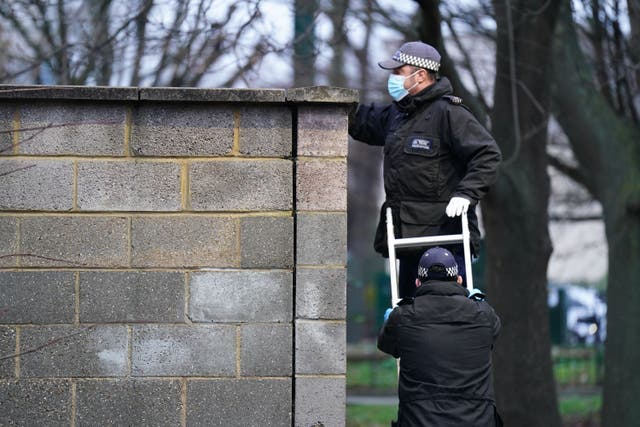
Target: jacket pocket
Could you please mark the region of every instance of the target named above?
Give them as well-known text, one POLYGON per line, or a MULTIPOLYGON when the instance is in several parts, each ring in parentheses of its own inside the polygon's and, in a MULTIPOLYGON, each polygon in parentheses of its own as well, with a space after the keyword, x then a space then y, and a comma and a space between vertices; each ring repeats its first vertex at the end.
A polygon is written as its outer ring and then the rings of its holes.
POLYGON ((405 137, 402 149, 403 150, 398 168, 401 172, 402 176, 402 194, 411 199, 433 200, 437 200, 440 186, 440 163, 442 146, 439 138, 431 136, 427 134, 415 133, 405 137))
POLYGON ((429 236, 440 234, 440 227, 446 221, 445 212, 447 202, 429 202, 403 201, 400 205, 400 210, 399 215, 402 238, 429 236))
POLYGON ((407 154, 416 155, 426 157, 437 157, 440 147, 440 142, 439 138, 417 134, 414 134, 407 137, 404 144, 404 152, 407 154))

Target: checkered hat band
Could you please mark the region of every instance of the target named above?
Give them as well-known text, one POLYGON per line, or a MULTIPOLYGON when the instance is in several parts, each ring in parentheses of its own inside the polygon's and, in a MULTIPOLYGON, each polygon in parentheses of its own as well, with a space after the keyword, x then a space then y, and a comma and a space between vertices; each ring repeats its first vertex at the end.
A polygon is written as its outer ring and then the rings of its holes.
MULTIPOLYGON (((457 277, 458 273, 458 269, 457 265, 454 266, 445 268, 447 278, 448 277, 457 277)), ((421 266, 419 266, 418 271, 418 277, 427 278, 428 276, 428 270, 421 266)))
POLYGON ((393 55, 392 59, 407 64, 422 68, 425 68, 434 71, 438 71, 440 64, 434 60, 422 58, 411 55, 406 54, 399 51, 393 55))
POLYGON ((452 267, 448 267, 445 269, 448 277, 453 277, 458 275, 458 269, 457 265, 452 267))

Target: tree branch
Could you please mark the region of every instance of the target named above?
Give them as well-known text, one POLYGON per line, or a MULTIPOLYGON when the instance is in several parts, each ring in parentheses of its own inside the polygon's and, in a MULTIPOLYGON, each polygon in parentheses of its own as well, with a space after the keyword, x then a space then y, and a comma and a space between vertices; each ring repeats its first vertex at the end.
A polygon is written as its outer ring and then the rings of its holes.
POLYGON ((584 174, 579 167, 575 167, 568 164, 561 160, 556 156, 549 154, 547 154, 548 163, 560 172, 566 176, 570 178, 576 182, 581 184, 586 187, 587 185, 584 174))
POLYGON ((462 64, 469 73, 471 77, 475 90, 475 95, 477 100, 486 114, 489 114, 490 108, 483 94, 484 90, 480 85, 472 64, 471 59, 468 52, 462 43, 450 19, 442 18, 450 30, 452 38, 459 50, 463 58, 462 64))

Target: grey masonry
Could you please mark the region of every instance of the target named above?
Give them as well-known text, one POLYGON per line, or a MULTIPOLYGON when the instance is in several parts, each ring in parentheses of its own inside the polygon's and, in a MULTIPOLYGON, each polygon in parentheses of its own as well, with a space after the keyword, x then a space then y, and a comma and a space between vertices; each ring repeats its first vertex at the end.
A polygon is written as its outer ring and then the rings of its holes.
POLYGON ((347 114, 358 93, 347 89, 320 87, 283 90, 72 87, 58 86, 3 86, 0 91, 0 425, 299 426, 343 426, 345 422, 347 114))

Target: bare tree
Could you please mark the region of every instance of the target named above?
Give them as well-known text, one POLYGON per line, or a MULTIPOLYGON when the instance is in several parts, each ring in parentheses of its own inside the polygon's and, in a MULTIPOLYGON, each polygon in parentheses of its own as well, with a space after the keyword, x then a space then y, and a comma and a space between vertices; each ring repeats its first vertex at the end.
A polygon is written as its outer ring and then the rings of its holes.
MULTIPOLYGON (((384 269, 384 259, 373 250, 373 239, 378 218, 379 199, 381 194, 381 165, 382 152, 379 147, 371 147, 350 139, 349 143, 348 170, 348 270, 347 283, 351 309, 348 314, 351 319, 349 326, 349 335, 359 338, 375 336, 376 332, 375 323, 379 317, 375 305, 365 303, 367 295, 378 295, 386 290, 384 283, 380 289, 380 278, 384 269)), ((370 0, 359 2, 352 0, 332 0, 319 12, 326 15, 331 25, 332 33, 329 39, 322 41, 322 49, 331 51, 328 67, 323 71, 330 85, 343 87, 353 85, 361 90, 361 99, 368 102, 373 100, 371 88, 377 82, 372 71, 375 64, 370 55, 370 45, 374 30, 374 1, 370 0), (349 27, 356 24, 364 30, 361 44, 353 40, 349 34, 349 27), (351 58, 358 66, 356 75, 350 78, 347 65, 351 58)))
POLYGON ((504 160, 498 181, 483 203, 483 216, 487 237, 487 285, 492 303, 502 318, 505 327, 495 351, 495 382, 498 404, 507 425, 532 426, 560 426, 552 368, 546 299, 547 265, 551 251, 548 224, 549 179, 547 173, 546 139, 549 110, 550 88, 545 84, 551 71, 547 53, 552 44, 552 33, 560 1, 495 1, 490 5, 480 1, 480 15, 465 13, 465 19, 478 23, 481 15, 492 10, 497 26, 495 34, 480 32, 479 36, 495 37, 496 46, 496 69, 493 103, 485 99, 477 76, 471 66, 471 61, 457 35, 454 23, 454 9, 446 8, 445 22, 461 52, 462 64, 467 70, 475 87, 475 94, 465 88, 450 57, 446 53, 441 30, 440 1, 419 1, 423 22, 422 39, 433 44, 444 52, 443 73, 450 77, 456 91, 481 119, 490 116, 493 134, 502 148, 504 160))
POLYGON ((319 12, 318 5, 316 0, 295 0, 294 27, 294 62, 294 86, 310 86, 314 84, 315 78, 315 60, 317 55, 315 31, 315 21, 319 12))
POLYGON ((267 53, 286 50, 286 46, 276 46, 267 33, 256 29, 262 18, 259 0, 246 0, 230 5, 214 0, 137 0, 130 2, 122 0, 99 0, 88 2, 77 0, 59 0, 53 1, 31 0, 0 3, 0 27, 12 41, 12 48, 5 50, 7 60, 0 72, 0 82, 73 84, 78 85, 118 85, 195 86, 214 83, 219 86, 232 86, 245 77, 246 73, 256 68, 267 53))
POLYGON ((551 72, 549 53, 553 42, 553 31, 561 1, 493 0, 497 26, 496 70, 492 119, 492 132, 501 146, 504 157, 499 180, 482 204, 487 236, 487 281, 491 298, 505 325, 500 343, 495 352, 496 394, 507 425, 532 426, 559 426, 560 422, 552 368, 548 321, 547 294, 547 266, 552 249, 548 228, 548 203, 550 192, 546 146, 550 96, 549 80, 551 72))
POLYGON ((635 70, 635 76, 636 82, 640 82, 640 2, 635 0, 627 1, 628 13, 630 24, 630 35, 628 44, 630 57, 633 69, 635 70))
MULTIPOLYGON (((640 409, 633 403, 640 388, 640 378, 630 374, 640 359, 640 341, 636 332, 640 315, 640 288, 635 285, 640 274, 640 266, 636 261, 640 256, 640 190, 638 186, 640 179, 640 130, 631 100, 638 98, 638 84, 633 47, 619 31, 620 8, 605 9, 599 2, 593 1, 590 28, 582 28, 576 25, 568 7, 564 9, 558 33, 558 42, 554 51, 557 70, 554 76, 554 105, 558 120, 568 136, 578 162, 576 167, 564 166, 578 180, 601 202, 609 251, 609 268, 607 290, 607 331, 602 419, 603 425, 632 426, 640 419, 640 409), (580 31, 586 31, 588 42, 585 52, 595 52, 591 61, 585 53, 579 39, 580 31)), ((631 15, 631 37, 638 32, 638 17, 631 15)))
MULTIPOLYGON (((609 247, 608 312, 604 398, 602 418, 606 425, 634 425, 639 415, 632 401, 640 386, 628 373, 640 358, 640 347, 634 333, 637 327, 639 295, 637 288, 628 284, 638 276, 637 265, 632 260, 637 258, 639 197, 637 187, 640 158, 638 140, 639 75, 638 38, 640 31, 640 15, 637 1, 624 2, 619 1, 605 2, 588 0, 582 4, 583 15, 571 15, 567 4, 553 41, 555 70, 550 74, 554 111, 558 122, 567 136, 576 161, 569 161, 559 154, 557 137, 553 135, 547 146, 547 161, 558 171, 580 184, 588 191, 570 192, 561 195, 553 194, 555 200, 561 196, 566 209, 554 211, 550 219, 579 221, 603 218, 609 247), (594 196, 600 203, 601 209, 584 209, 585 205, 593 204, 594 196), (627 21, 628 31, 623 30, 627 21)), ((506 122, 496 122, 498 114, 493 113, 494 133, 501 136, 502 129, 516 117, 520 118, 520 128, 526 127, 521 116, 509 115, 506 122)), ((520 79, 516 79, 519 95, 539 100, 540 90, 533 91, 520 79)), ((542 5, 540 9, 530 7, 527 11, 530 17, 536 17, 547 8, 542 5)), ((506 301, 530 300, 527 294, 506 296, 506 301)), ((504 217, 508 200, 504 199, 498 208, 504 217)), ((495 231, 508 225, 496 218, 495 231)), ((527 265, 531 266, 536 254, 530 250, 527 265)), ((528 175, 535 176, 528 168, 534 167, 529 165, 522 168, 528 175)), ((531 74, 536 67, 522 70, 526 75, 531 74)), ((537 37, 530 42, 536 46, 541 39, 537 37)), ((537 186, 537 192, 544 190, 546 186, 537 186)), ((509 179, 516 183, 517 174, 509 179)), ((495 102, 498 109, 498 87, 495 102)), ((542 307, 543 302, 539 299, 536 304, 542 307)), ((505 298, 501 289, 499 299, 505 298)), ((463 19, 474 20, 465 14, 463 19)), ((502 245, 492 240, 491 245, 502 245)), ((524 399, 520 394, 513 399, 524 399)), ((539 64, 547 63, 541 57, 539 64)), ((495 266, 504 269, 511 267, 495 266)))

